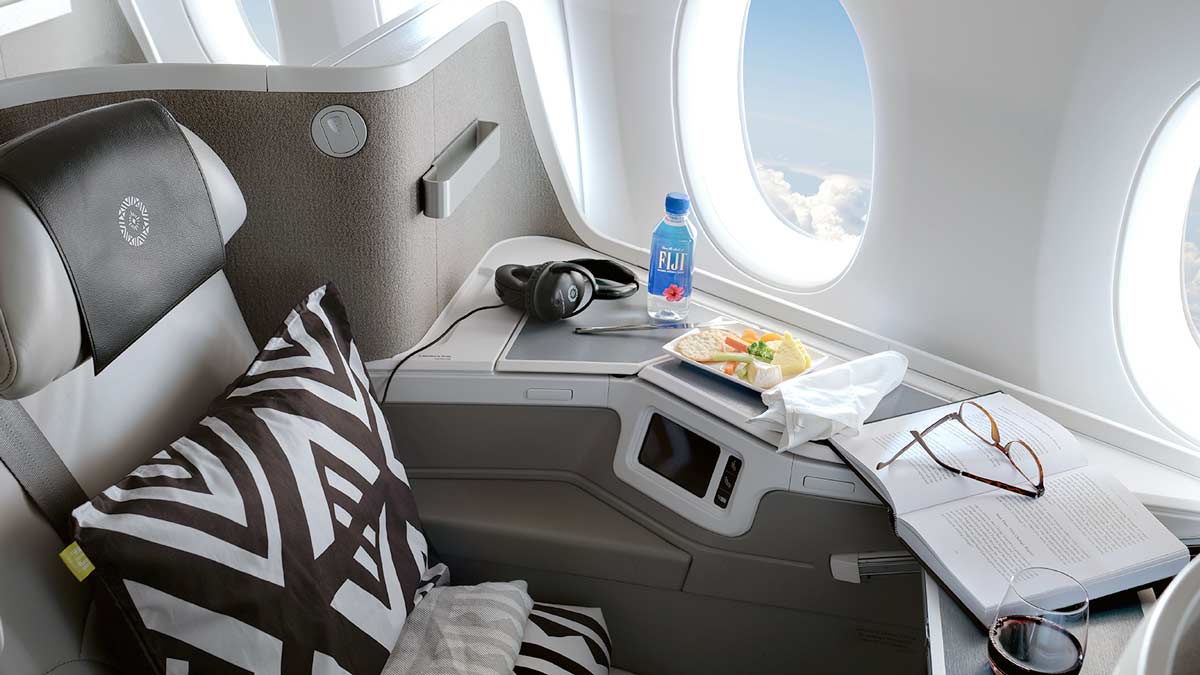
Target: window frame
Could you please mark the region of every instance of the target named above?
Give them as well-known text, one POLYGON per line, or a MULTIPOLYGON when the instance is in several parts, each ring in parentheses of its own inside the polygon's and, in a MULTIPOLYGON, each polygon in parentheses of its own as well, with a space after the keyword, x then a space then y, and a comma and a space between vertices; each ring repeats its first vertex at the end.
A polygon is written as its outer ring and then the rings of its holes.
POLYGON ((1188 325, 1196 342, 1197 348, 1200 348, 1200 326, 1198 322, 1199 318, 1192 315, 1188 294, 1185 262, 1183 258, 1183 249, 1187 243, 1187 229, 1188 223, 1187 219, 1190 215, 1192 204, 1197 203, 1200 209, 1200 174, 1198 174, 1194 184, 1191 200, 1188 205, 1188 214, 1185 218, 1184 230, 1180 245, 1180 284, 1181 300, 1185 308, 1185 316, 1188 321, 1188 325))
MULTIPOLYGON (((824 240, 796 229, 771 203, 758 178, 746 120, 743 79, 745 43, 751 0, 713 2, 684 0, 678 11, 673 52, 673 113, 682 180, 693 202, 693 217, 716 252, 736 270, 769 288, 797 294, 811 294, 826 290, 846 276, 860 252, 872 219, 870 202, 862 234, 852 239, 824 240), (734 232, 732 224, 748 220, 760 223, 754 238, 783 235, 771 245, 752 246, 734 232), (737 149, 713 150, 710 141, 714 138, 728 147, 735 137, 740 144, 737 149), (731 43, 736 43, 736 74, 729 74, 731 43), (783 269, 816 270, 808 275, 779 272, 783 269), (723 97, 729 86, 736 86, 736 97, 723 97), (707 185, 723 185, 720 193, 708 190, 707 185), (736 101, 736 116, 728 102, 731 98, 736 101), (709 113, 725 106, 724 115, 709 113), (782 249, 776 244, 781 240, 789 244, 782 249), (724 49, 708 49, 717 44, 724 49), (717 133, 705 133, 715 127, 717 133)), ((875 183, 875 128, 872 124, 872 189, 875 183)))
POLYGON ((1196 375, 1200 370, 1200 345, 1189 312, 1183 272, 1182 252, 1186 234, 1187 218, 1200 168, 1200 81, 1188 88, 1165 113, 1145 146, 1126 201, 1117 253, 1113 299, 1114 324, 1121 361, 1131 387, 1148 410, 1166 427, 1194 443, 1200 442, 1200 420, 1188 404, 1196 375), (1162 265, 1163 255, 1175 256, 1175 264, 1162 265))

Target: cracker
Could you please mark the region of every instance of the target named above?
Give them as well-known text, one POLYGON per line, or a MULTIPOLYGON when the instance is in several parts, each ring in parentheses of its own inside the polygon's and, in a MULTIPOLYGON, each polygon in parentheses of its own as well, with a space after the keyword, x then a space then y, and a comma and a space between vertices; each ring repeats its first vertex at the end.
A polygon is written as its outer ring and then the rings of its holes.
POLYGON ((727 335, 732 335, 728 331, 718 330, 706 330, 683 337, 674 347, 678 353, 688 359, 700 362, 710 362, 713 354, 723 351, 724 340, 727 335))

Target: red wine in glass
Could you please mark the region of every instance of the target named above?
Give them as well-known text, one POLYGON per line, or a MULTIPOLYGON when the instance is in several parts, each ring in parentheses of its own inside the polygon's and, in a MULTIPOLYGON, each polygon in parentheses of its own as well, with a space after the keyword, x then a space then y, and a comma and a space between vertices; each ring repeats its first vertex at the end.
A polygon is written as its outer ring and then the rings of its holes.
POLYGON ((1075 675, 1080 672, 1083 662, 1084 651, 1080 642, 1073 634, 1057 624, 1043 617, 1018 615, 1000 617, 990 629, 987 652, 993 671, 1000 675, 1075 675))

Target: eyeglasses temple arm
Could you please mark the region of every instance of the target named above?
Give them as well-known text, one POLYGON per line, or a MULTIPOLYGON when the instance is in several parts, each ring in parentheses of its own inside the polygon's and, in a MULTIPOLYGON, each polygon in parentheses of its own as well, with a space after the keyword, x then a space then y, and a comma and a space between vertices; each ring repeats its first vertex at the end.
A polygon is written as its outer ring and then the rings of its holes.
MULTIPOLYGON (((876 466, 876 470, 880 470, 886 467, 895 461, 915 444, 919 442, 919 436, 929 434, 939 426, 947 421, 956 418, 958 413, 950 413, 935 421, 919 434, 914 431, 910 431, 914 436, 914 440, 911 441, 898 451, 890 458, 885 461, 879 462, 876 466)), ((927 453, 936 461, 943 466, 939 460, 931 454, 928 448, 925 448, 927 453)))
POLYGON ((922 437, 922 434, 915 431, 910 431, 914 439, 913 443, 917 443, 939 466, 953 472, 961 475, 965 474, 963 470, 948 464, 939 459, 926 444, 922 437))

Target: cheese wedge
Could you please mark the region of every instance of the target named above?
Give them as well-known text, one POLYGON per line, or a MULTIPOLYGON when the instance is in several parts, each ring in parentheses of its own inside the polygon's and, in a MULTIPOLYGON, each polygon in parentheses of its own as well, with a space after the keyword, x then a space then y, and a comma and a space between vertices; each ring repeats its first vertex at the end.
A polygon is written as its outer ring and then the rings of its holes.
POLYGON ((768 364, 756 361, 747 364, 747 375, 746 380, 753 385, 765 389, 771 388, 781 383, 783 379, 782 369, 773 364, 768 364))
POLYGON ((789 333, 785 333, 772 361, 772 365, 778 366, 784 379, 803 373, 812 366, 812 360, 804 346, 789 333))

